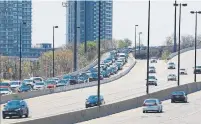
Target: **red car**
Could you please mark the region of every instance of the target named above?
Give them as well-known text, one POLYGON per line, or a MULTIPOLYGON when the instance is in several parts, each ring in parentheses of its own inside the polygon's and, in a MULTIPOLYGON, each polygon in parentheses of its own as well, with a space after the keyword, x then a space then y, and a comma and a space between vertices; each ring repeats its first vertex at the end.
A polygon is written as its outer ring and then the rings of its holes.
POLYGON ((56 88, 56 84, 57 84, 55 80, 49 80, 44 83, 46 83, 46 87, 49 89, 51 89, 56 88))
POLYGON ((6 82, 2 82, 1 84, 0 82, 0 88, 10 88, 10 84, 6 82))

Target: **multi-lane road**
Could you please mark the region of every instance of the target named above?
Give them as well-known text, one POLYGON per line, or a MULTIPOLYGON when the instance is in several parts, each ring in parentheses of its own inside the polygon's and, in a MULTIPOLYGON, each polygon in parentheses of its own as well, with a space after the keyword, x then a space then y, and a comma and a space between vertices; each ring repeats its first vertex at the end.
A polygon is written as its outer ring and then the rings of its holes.
MULTIPOLYGON (((90 87, 88 88, 79 89, 71 91, 59 93, 48 95, 38 97, 29 99, 26 100, 30 108, 30 118, 34 119, 64 113, 75 110, 84 109, 85 105, 85 99, 90 95, 97 93, 97 87, 90 87)), ((137 64, 128 74, 121 78, 115 81, 105 84, 101 85, 101 94, 104 96, 106 103, 110 103, 126 99, 133 97, 140 96, 145 94, 146 80, 145 82, 146 76, 146 60, 137 60, 137 64)), ((177 73, 177 69, 173 70, 167 70, 167 62, 159 60, 155 65, 157 73, 156 75, 158 79, 158 86, 150 86, 150 92, 153 92, 172 87, 177 85, 177 82, 173 81, 174 82, 167 82, 167 75, 170 73, 177 73)), ((189 83, 193 81, 194 52, 193 50, 185 53, 181 54, 181 68, 186 68, 189 75, 181 75, 181 84, 189 83)), ((1 122, 5 123, 19 122, 28 120, 29 118, 25 119, 5 119, 1 122)), ((199 48, 197 57, 200 58, 201 56, 201 51, 199 48)), ((175 57, 170 61, 177 62, 177 57, 175 57)), ((201 80, 201 75, 197 76, 199 82, 201 80)), ((201 65, 201 60, 198 59, 198 64, 201 65)), ((130 59, 126 67, 133 60, 130 59)))
POLYGON ((163 107, 163 113, 142 113, 142 109, 141 107, 139 108, 126 111, 108 116, 101 118, 95 119, 80 123, 79 124, 126 124, 146 124, 150 123, 155 124, 200 124, 201 107, 200 105, 201 101, 201 91, 191 94, 188 95, 188 103, 171 103, 170 99, 163 102, 162 101, 163 107))

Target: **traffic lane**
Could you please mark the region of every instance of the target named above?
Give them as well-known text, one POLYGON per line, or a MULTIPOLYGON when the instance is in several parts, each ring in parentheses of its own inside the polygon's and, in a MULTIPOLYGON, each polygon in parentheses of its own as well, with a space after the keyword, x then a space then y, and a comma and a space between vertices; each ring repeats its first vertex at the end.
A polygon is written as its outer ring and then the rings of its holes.
MULTIPOLYGON (((52 114, 63 113, 75 110, 84 109, 85 105, 85 101, 88 96, 97 93, 97 87, 88 87, 90 88, 86 88, 75 90, 74 90, 67 92, 57 93, 49 95, 43 96, 38 97, 29 99, 26 100, 29 106, 30 110, 30 114, 31 118, 36 118, 48 116, 52 114), (57 99, 54 99, 55 98, 57 99)), ((28 119, 17 119, 19 120, 13 119, 7 119, 2 121, 4 121, 4 123, 10 123, 18 121, 24 121, 28 119)), ((112 87, 114 87, 114 85, 117 85, 117 90, 118 88, 118 84, 122 82, 123 81, 116 81, 110 82, 113 83, 112 87)), ((107 83, 109 84, 104 84, 100 86, 102 87, 106 87, 106 86, 111 83, 107 83)), ((120 79, 123 80, 124 76, 120 79)), ((107 89, 110 90, 111 92, 111 89, 107 89)))
POLYGON ((201 114, 201 108, 200 104, 201 100, 201 91, 191 94, 188 95, 188 103, 171 103, 170 99, 162 102, 163 106, 163 113, 142 113, 142 107, 130 110, 115 114, 100 118, 91 120, 84 122, 78 124, 103 124, 101 123, 108 124, 123 124, 121 123, 130 124, 134 124, 132 123, 141 124, 146 124, 152 122, 150 123, 159 124, 199 124, 200 122, 199 118, 201 114))

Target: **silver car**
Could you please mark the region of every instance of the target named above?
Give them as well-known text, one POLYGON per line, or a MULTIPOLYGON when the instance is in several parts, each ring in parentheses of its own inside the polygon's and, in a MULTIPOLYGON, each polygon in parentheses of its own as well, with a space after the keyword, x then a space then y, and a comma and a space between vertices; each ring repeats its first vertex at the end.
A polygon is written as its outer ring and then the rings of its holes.
POLYGON ((151 98, 153 99, 146 99, 143 104, 143 113, 151 112, 155 112, 162 113, 163 112, 163 108, 162 103, 159 99, 151 98))

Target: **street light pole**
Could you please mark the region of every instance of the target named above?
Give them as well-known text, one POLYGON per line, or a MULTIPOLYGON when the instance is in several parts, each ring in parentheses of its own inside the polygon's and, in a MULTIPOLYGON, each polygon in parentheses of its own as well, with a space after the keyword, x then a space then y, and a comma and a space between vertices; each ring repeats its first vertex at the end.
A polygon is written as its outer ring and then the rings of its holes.
MULTIPOLYGON (((189 13, 194 14, 195 14, 195 46, 194 44, 195 50, 194 49, 195 55, 195 59, 194 57, 195 60, 195 64, 194 62, 195 66, 194 64, 194 70, 196 69, 197 63, 197 15, 200 14, 201 14, 201 11, 192 11, 189 13)), ((195 70, 194 72, 194 82, 197 82, 197 77, 195 76, 197 76, 195 70)))
POLYGON ((22 78, 22 60, 21 62, 22 58, 22 25, 27 24, 25 22, 21 22, 20 25, 20 62, 19 75, 19 80, 23 79, 22 78))
POLYGON ((136 35, 136 29, 138 25, 135 25, 135 51, 134 49, 135 53, 135 59, 136 57, 136 45, 137 47, 136 42, 136 37, 137 33, 136 35))
MULTIPOLYGON (((181 33, 181 7, 183 6, 187 6, 187 4, 184 4, 180 3, 179 6, 180 7, 179 10, 179 42, 178 46, 179 44, 178 49, 178 71, 177 69, 178 73, 177 71, 178 75, 178 82, 177 82, 179 87, 180 83, 180 49, 181 39, 181 35, 180 37, 181 33)), ((176 6, 178 6, 178 4, 173 4, 176 6)))
MULTIPOLYGON (((177 17, 177 6, 175 6, 175 12, 174 19, 174 41, 173 52, 176 52, 177 50, 177 42, 176 39, 177 41, 176 34, 176 26, 177 22, 176 24, 177 19, 176 15, 177 17)), ((177 4, 177 1, 175 0, 175 5, 177 4)))
POLYGON ((85 39, 84 44, 84 50, 86 54, 87 52, 87 22, 86 24, 87 20, 87 16, 86 18, 87 12, 87 1, 85 1, 85 34, 84 32, 85 36, 84 35, 85 39))
POLYGON ((141 48, 140 50, 141 46, 141 41, 140 36, 142 33, 143 32, 139 32, 139 56, 141 53, 141 48))
POLYGON ((99 14, 98 18, 99 22, 99 28, 97 29, 99 29, 98 33, 99 31, 98 40, 98 92, 97 90, 98 96, 98 106, 100 106, 100 48, 101 44, 100 46, 101 34, 101 1, 99 1, 99 14))
POLYGON ((147 76, 146 80, 147 78, 146 83, 146 93, 149 94, 149 87, 148 83, 149 79, 148 81, 149 77, 149 47, 150 33, 150 0, 149 0, 148 11, 148 36, 147 40, 148 38, 147 45, 147 76))
POLYGON ((55 56, 54 52, 55 54, 55 49, 54 36, 54 29, 59 27, 57 26, 53 26, 53 50, 52 48, 53 56, 53 62, 52 60, 53 64, 53 69, 52 67, 53 71, 53 78, 55 75, 55 69, 54 64, 55 66, 55 61, 54 54, 55 56))
POLYGON ((74 71, 77 71, 77 1, 73 1, 75 2, 74 5, 74 13, 75 11, 74 15, 75 13, 74 18, 75 18, 74 25, 74 50, 73 48, 74 52, 74 62, 73 60, 74 64, 73 62, 74 68, 73 67, 74 71))

